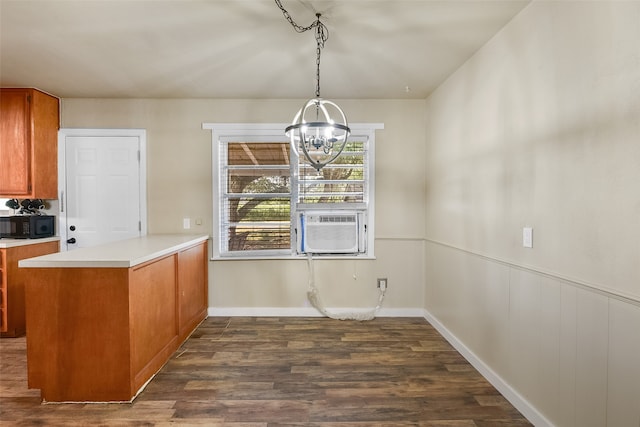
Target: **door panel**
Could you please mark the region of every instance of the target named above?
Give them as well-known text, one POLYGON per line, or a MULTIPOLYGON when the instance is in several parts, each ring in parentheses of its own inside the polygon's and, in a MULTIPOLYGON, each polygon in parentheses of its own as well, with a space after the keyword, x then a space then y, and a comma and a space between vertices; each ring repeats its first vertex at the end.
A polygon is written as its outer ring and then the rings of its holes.
POLYGON ((141 142, 139 136, 66 136, 64 152, 65 160, 66 208, 63 214, 66 218, 66 236, 67 241, 75 238, 75 242, 67 244, 67 249, 92 246, 103 243, 134 237, 141 235, 141 202, 143 196, 140 191, 141 172, 139 154, 141 142))

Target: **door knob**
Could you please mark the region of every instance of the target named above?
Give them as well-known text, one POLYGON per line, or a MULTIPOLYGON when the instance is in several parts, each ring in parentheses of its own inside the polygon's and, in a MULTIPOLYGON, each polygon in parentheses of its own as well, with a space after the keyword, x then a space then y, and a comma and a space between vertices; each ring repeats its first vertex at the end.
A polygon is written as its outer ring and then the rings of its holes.
POLYGON ((70 231, 75 231, 76 229, 75 225, 72 225, 69 227, 70 231))
POLYGON ((71 238, 67 240, 67 243, 70 244, 74 244, 76 243, 76 239, 75 238, 71 238))

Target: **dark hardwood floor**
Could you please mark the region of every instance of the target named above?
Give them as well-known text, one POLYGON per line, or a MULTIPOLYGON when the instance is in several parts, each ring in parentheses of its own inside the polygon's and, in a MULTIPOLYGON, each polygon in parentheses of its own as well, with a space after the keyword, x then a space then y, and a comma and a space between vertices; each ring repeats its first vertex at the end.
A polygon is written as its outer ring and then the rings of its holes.
POLYGON ((213 426, 413 426, 448 427, 531 426, 528 422, 457 352, 422 318, 378 318, 369 322, 340 321, 323 318, 216 318, 206 319, 188 340, 131 404, 80 403, 66 404, 40 404, 39 390, 28 390, 26 380, 26 351, 24 338, 0 340, 0 425, 41 426, 128 426, 202 425, 213 426))

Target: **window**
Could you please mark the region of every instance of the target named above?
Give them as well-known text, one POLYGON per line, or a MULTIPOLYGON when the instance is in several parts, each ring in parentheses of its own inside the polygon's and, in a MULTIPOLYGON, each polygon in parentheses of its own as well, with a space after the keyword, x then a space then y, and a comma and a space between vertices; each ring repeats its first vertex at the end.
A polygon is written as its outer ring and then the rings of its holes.
POLYGON ((248 137, 238 140, 230 140, 222 142, 219 147, 220 153, 220 208, 221 252, 291 251, 291 170, 289 159, 289 143, 276 141, 258 142, 248 137))
POLYGON ((204 124, 203 128, 212 130, 212 144, 214 203, 214 257, 287 257, 300 255, 300 214, 312 212, 357 212, 367 226, 360 229, 367 234, 366 250, 350 255, 373 256, 373 195, 374 131, 382 125, 361 125, 353 127, 349 142, 336 162, 326 166, 319 172, 296 157, 291 150, 288 138, 283 134, 284 124, 204 124))

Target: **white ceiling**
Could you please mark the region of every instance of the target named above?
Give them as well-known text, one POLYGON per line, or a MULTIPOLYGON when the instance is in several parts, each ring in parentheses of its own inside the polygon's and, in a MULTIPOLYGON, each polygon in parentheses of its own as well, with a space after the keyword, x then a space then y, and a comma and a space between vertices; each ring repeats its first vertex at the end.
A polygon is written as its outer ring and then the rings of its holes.
MULTIPOLYGON (((316 44, 313 31, 297 34, 272 0, 0 0, 0 82, 3 87, 36 87, 61 97, 192 98, 312 98, 315 93, 316 44)), ((321 14, 330 36, 322 52, 321 69, 321 95, 325 98, 425 98, 432 91, 531 1, 525 0, 281 0, 299 26, 308 26, 314 21, 316 11, 321 14)))

